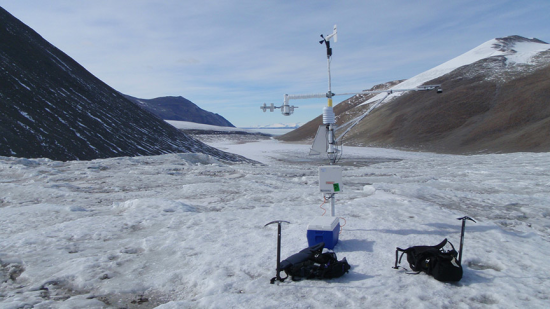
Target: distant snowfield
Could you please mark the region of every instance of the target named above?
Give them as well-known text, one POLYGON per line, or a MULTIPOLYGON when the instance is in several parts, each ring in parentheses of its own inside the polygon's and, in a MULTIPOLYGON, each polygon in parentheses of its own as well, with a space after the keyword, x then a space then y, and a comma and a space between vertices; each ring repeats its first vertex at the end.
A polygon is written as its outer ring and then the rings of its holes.
POLYGON ((184 121, 164 120, 168 123, 179 129, 194 130, 216 131, 229 132, 246 132, 250 133, 252 131, 250 130, 233 127, 216 126, 212 125, 202 124, 191 122, 184 121))
POLYGON ((200 154, 171 154, 159 156, 65 162, 0 157, 0 308, 7 308, 164 308, 542 308, 548 308, 550 301, 550 193, 550 153, 529 153, 459 156, 377 149, 344 147, 344 192, 337 195, 336 214, 347 220, 335 250, 339 259, 346 257, 353 268, 342 278, 324 281, 307 280, 270 285, 269 280, 275 275, 277 227, 263 225, 274 220, 288 220, 282 231, 282 259, 307 247, 306 231, 309 221, 322 214, 322 195, 318 192, 317 169, 324 160, 308 158, 308 145, 286 144, 271 140, 241 144, 219 139, 210 145, 260 161, 265 165, 227 164, 200 154), (478 223, 467 222, 463 259, 464 278, 457 284, 441 283, 423 274, 411 275, 402 269, 394 271, 395 248, 416 245, 435 245, 446 237, 458 248, 460 235, 460 216, 472 216, 478 223))

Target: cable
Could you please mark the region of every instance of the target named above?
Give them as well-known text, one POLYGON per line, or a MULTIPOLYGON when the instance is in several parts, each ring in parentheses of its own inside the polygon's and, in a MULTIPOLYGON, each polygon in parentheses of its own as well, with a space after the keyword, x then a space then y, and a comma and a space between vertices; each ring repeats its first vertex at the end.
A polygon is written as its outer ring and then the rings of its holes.
POLYGON ((323 214, 320 216, 324 216, 325 215, 327 210, 326 209, 322 207, 326 202, 326 201, 325 197, 324 200, 322 204, 321 203, 320 208, 324 210, 323 214))
MULTIPOLYGON (((321 207, 327 202, 327 197, 324 194, 323 196, 323 200, 324 198, 322 205, 321 203, 320 208, 324 210, 324 213, 320 216, 324 216, 325 215, 327 210, 325 208, 321 207)), ((328 199, 330 199, 336 194, 334 193, 332 194, 328 197, 328 199)))
MULTIPOLYGON (((328 195, 328 199, 330 199, 334 197, 336 193, 331 193, 329 197, 328 195)), ((325 203, 327 199, 324 195, 325 201, 325 203)))
MULTIPOLYGON (((327 199, 325 195, 323 195, 323 202, 320 206, 320 208, 324 210, 323 214, 320 216, 324 216, 325 215, 327 210, 326 209, 322 207, 327 201, 327 199)), ((343 217, 338 217, 343 220, 344 220, 344 224, 340 226, 340 229, 339 234, 341 234, 343 230, 343 227, 347 224, 347 220, 343 217)), ((335 194, 336 193, 332 193, 329 197, 328 199, 331 199, 335 194)))
POLYGON ((340 230, 339 234, 341 234, 343 230, 343 227, 347 224, 347 220, 343 217, 338 217, 343 220, 344 220, 344 224, 340 226, 340 230))
POLYGON ((343 155, 343 142, 340 143, 340 146, 338 146, 338 142, 335 142, 336 147, 337 151, 337 156, 335 160, 335 163, 338 163, 341 159, 343 155), (338 151, 338 147, 340 148, 338 151))

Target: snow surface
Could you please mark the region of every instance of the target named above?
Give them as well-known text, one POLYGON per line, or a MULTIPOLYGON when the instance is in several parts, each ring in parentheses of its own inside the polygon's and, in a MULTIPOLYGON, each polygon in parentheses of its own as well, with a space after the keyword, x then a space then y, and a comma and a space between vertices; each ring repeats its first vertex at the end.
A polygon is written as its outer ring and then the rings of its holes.
POLYGON ((288 220, 282 231, 282 259, 308 246, 306 236, 307 224, 321 213, 322 196, 318 191, 317 168, 327 160, 308 157, 309 145, 286 144, 271 140, 243 144, 228 139, 212 142, 213 146, 260 161, 265 165, 229 164, 198 154, 174 154, 68 162, 0 157, 0 308, 9 308, 215 308, 548 308, 550 304, 550 209, 550 153, 521 153, 466 156, 444 155, 371 148, 345 147, 343 165, 344 193, 336 195, 336 214, 346 220, 335 251, 340 259, 346 257, 353 268, 341 278, 324 281, 308 280, 270 285, 269 281, 275 274, 277 227, 263 225, 274 220, 288 220), (460 216, 472 216, 478 223, 467 222, 463 259, 464 277, 458 284, 442 283, 424 274, 410 275, 404 269, 394 270, 395 248, 416 245, 435 245, 446 237, 458 247, 460 234, 460 216))
MULTIPOLYGON (((483 59, 495 56, 505 56, 508 62, 518 64, 530 64, 534 56, 543 51, 550 49, 550 44, 540 43, 527 41, 513 42, 509 43, 503 42, 498 39, 492 39, 467 52, 444 63, 431 69, 417 75, 389 89, 408 89, 417 87, 429 81, 447 74, 460 67, 471 64, 483 59)), ((387 93, 382 93, 364 102, 360 105, 368 104, 378 101, 384 97, 387 93)), ((405 92, 397 92, 392 94, 386 99, 385 104, 404 93, 405 92)))

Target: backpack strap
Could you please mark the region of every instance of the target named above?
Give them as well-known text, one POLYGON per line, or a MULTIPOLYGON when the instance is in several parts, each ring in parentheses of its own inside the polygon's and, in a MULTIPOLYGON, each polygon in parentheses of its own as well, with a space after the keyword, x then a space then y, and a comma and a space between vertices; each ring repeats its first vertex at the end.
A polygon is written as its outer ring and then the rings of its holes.
POLYGON ((448 242, 454 251, 456 251, 454 246, 453 245, 449 240, 448 242))
POLYGON ((399 268, 398 264, 400 264, 403 256, 410 248, 406 249, 402 249, 398 247, 396 249, 395 257, 396 255, 394 269, 398 269, 399 268), (400 257, 399 258, 398 252, 402 252, 400 257))
MULTIPOLYGON (((400 266, 397 265, 401 263, 401 262, 403 255, 407 253, 408 254, 410 254, 412 250, 412 247, 406 249, 402 249, 397 247, 396 250, 396 258, 394 267, 391 268, 395 269, 399 269, 400 266), (402 252, 400 256, 399 257, 399 252, 402 252)), ((422 271, 408 271, 407 269, 407 274, 418 274, 422 271)))
POLYGON ((272 278, 270 281, 271 284, 274 284, 276 280, 278 280, 282 282, 284 282, 288 277, 288 275, 285 277, 284 278, 280 277, 280 271, 277 271, 277 276, 272 278))
MULTIPOLYGON (((441 250, 448 242, 447 238, 445 238, 442 242, 435 246, 432 247, 434 247, 438 250, 441 250)), ((452 247, 452 244, 451 245, 452 247)), ((453 248, 454 250, 454 247, 453 248)))

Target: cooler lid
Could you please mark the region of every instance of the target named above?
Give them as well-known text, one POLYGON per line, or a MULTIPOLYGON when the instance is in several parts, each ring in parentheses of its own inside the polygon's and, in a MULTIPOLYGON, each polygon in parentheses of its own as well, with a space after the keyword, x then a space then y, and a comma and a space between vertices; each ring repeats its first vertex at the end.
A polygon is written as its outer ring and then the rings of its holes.
POLYGON ((339 218, 337 217, 325 216, 321 216, 319 217, 315 217, 309 224, 307 229, 310 230, 331 231, 333 231, 339 222, 339 218))

